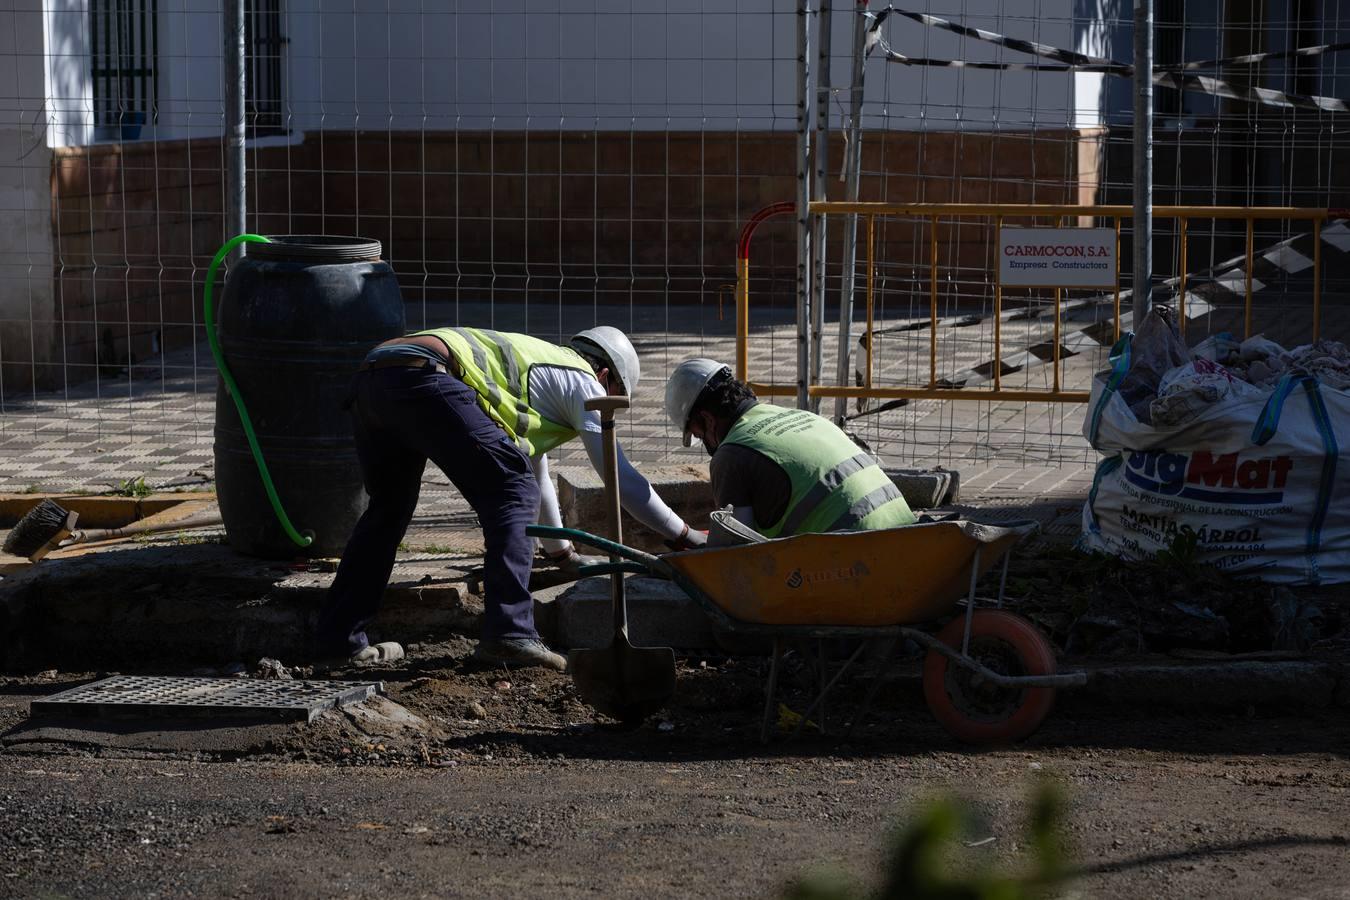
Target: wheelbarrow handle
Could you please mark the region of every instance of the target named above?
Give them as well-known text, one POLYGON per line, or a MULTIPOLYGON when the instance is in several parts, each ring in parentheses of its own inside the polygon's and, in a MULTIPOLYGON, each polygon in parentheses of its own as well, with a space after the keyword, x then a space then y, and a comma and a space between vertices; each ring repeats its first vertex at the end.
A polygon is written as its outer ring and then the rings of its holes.
POLYGON ((655 575, 640 563, 619 561, 584 565, 578 568, 577 575, 585 578, 619 574, 655 575))
POLYGON ((642 565, 650 574, 662 577, 669 577, 670 566, 659 557, 581 530, 562 527, 533 524, 526 527, 527 536, 571 541, 584 544, 642 565))

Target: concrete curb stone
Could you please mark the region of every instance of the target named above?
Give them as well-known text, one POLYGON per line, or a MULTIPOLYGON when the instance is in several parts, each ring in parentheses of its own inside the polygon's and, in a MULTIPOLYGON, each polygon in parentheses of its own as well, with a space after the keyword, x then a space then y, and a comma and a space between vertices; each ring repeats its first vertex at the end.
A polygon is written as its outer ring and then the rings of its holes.
MULTIPOLYGON (((683 650, 708 650, 716 647, 710 622, 704 613, 675 584, 659 579, 636 576, 625 579, 625 588, 630 640, 637 646, 670 646, 683 650)), ((555 599, 536 603, 536 624, 545 640, 552 646, 568 649, 608 647, 613 635, 613 610, 609 577, 582 579, 559 593, 555 599)))
MULTIPOLYGON (((0 582, 0 672, 69 666, 74 659, 87 666, 185 662, 201 665, 267 656, 298 660, 310 656, 309 637, 333 575, 287 564, 246 558, 219 544, 183 546, 146 546, 86 555, 38 565, 0 582)), ((446 579, 443 565, 436 568, 440 577, 407 565, 397 569, 371 633, 373 639, 414 642, 449 631, 476 635, 481 623, 482 605, 463 582, 446 579)))
MULTIPOLYGON (((1276 661, 1227 661, 1199 664, 1127 663, 1116 665, 1100 661, 1078 662, 1091 673, 1087 685, 1072 692, 1074 703, 1086 702, 1114 707, 1143 707, 1152 709, 1230 711, 1350 707, 1350 686, 1346 665, 1340 661, 1310 660, 1276 661)), ((1073 667, 1073 660, 1064 664, 1065 669, 1073 667)))

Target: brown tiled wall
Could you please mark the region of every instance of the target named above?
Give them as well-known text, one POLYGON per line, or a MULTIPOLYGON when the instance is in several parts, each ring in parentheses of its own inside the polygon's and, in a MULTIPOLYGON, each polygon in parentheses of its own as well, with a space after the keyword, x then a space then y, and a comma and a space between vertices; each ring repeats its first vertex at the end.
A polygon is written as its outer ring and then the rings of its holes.
MULTIPOLYGON (((409 300, 496 298, 497 302, 549 301, 600 302, 716 303, 719 288, 734 279, 735 241, 743 221, 758 207, 795 196, 794 135, 759 133, 316 133, 296 145, 249 150, 249 228, 265 233, 357 234, 382 240, 409 300)), ((57 341, 47 383, 91 377, 98 366, 109 372, 200 337, 200 295, 205 268, 223 238, 222 144, 211 140, 106 145, 58 150, 53 161, 53 220, 56 248, 57 341)), ((1097 192, 1104 137, 1098 132, 1040 131, 1020 134, 888 133, 865 136, 862 199, 902 202, 1093 202, 1097 192)), ((795 264, 795 235, 789 223, 762 228, 754 247, 755 283, 790 290, 795 264)), ((987 225, 941 228, 945 265, 985 266, 988 252, 987 225)), ((897 265, 927 255, 925 225, 888 222, 877 247, 878 258, 897 265)), ((829 150, 837 162, 844 146, 836 139, 829 150)), ((832 199, 843 188, 831 178, 832 199)))

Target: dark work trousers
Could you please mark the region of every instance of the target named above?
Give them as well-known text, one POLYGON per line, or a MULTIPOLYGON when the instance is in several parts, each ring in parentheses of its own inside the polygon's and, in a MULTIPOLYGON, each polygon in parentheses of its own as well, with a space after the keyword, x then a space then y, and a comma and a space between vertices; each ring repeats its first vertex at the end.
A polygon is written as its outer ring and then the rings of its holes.
POLYGON ((391 366, 358 373, 352 389, 355 439, 369 504, 349 539, 318 624, 319 653, 326 655, 351 654, 369 645, 365 629, 377 611, 392 570, 395 555, 416 507, 425 463, 429 458, 444 472, 477 514, 485 540, 483 636, 488 639, 537 638, 528 583, 535 545, 524 529, 538 518, 539 490, 527 457, 480 406, 475 392, 454 375, 436 373, 433 369, 391 366))

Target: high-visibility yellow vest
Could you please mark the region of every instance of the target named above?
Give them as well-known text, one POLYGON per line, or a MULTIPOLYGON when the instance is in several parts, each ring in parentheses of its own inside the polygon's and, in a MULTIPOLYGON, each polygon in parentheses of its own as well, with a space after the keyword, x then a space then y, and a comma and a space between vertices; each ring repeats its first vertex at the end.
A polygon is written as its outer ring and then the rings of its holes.
POLYGON ((530 405, 529 390, 530 373, 535 367, 550 366, 574 369, 592 374, 592 369, 582 357, 572 349, 555 345, 528 335, 473 328, 438 328, 415 333, 437 337, 446 344, 465 382, 478 394, 480 402, 487 414, 510 435, 523 452, 532 457, 545 453, 576 436, 577 432, 569 426, 546 419, 530 405))
POLYGON ((833 423, 808 411, 757 404, 744 412, 721 442, 757 450, 781 467, 789 477, 792 492, 782 518, 771 525, 757 529, 767 537, 847 530, 876 530, 912 524, 916 519, 902 495, 870 454, 862 451, 833 423))

